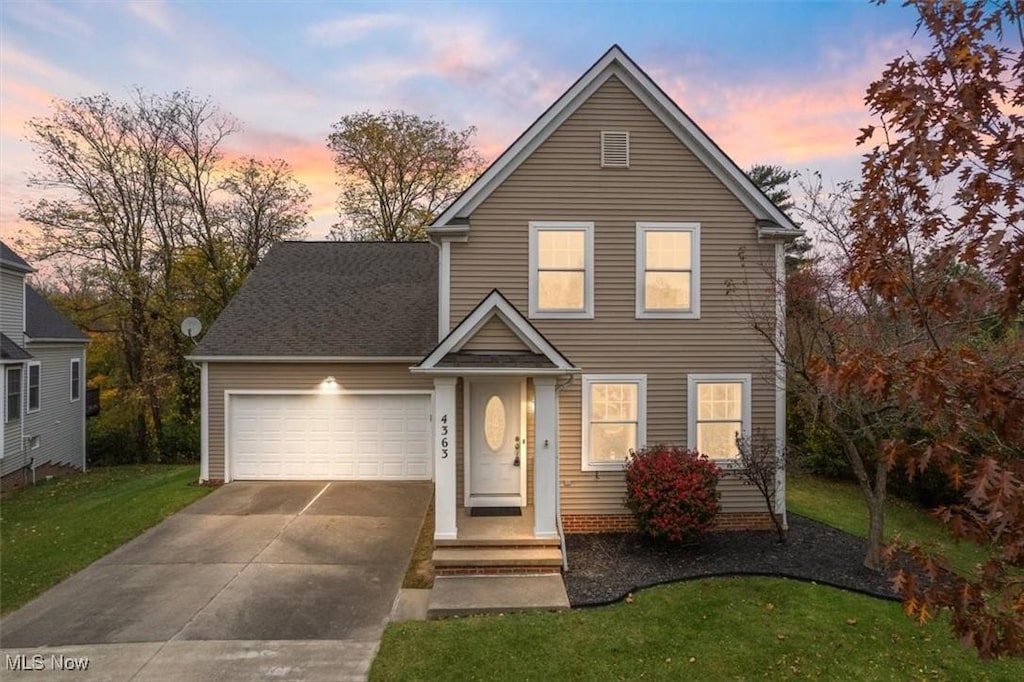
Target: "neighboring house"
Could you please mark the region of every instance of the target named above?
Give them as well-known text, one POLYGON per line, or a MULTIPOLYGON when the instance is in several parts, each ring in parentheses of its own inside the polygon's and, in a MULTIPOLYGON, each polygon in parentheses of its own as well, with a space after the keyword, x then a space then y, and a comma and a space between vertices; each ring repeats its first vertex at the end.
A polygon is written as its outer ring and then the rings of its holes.
POLYGON ((30 481, 37 473, 50 474, 69 467, 84 470, 86 466, 85 425, 86 400, 85 369, 87 336, 51 305, 24 280, 34 269, 4 243, 0 242, 0 360, 2 364, 3 409, 0 424, 0 473, 4 489, 30 481))
MULTIPOLYGON (((613 47, 540 117, 428 230, 430 243, 284 243, 272 249, 191 356, 202 365, 202 479, 414 479, 435 481, 436 545, 560 546, 561 533, 629 529, 633 521, 624 506, 624 459, 643 444, 676 443, 700 449, 727 467, 736 465, 736 435, 762 432, 784 441, 785 387, 773 346, 752 328, 751 313, 774 324, 785 311, 774 278, 783 273, 783 244, 802 233, 621 49, 613 47), (507 537, 508 519, 472 518, 483 509, 510 507, 525 510, 517 537, 507 537)), ((769 519, 759 493, 728 473, 722 483, 722 528, 766 527, 769 519)), ((441 573, 528 566, 531 571, 559 570, 560 551, 542 561, 476 564, 465 554, 434 555, 441 573)), ((779 470, 777 512, 785 513, 784 471, 779 470)))

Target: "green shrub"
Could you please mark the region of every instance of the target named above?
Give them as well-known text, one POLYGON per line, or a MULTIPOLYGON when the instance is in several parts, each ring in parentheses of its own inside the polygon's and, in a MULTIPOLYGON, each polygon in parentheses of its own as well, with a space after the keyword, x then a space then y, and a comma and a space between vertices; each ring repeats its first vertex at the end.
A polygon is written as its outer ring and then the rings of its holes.
POLYGON ((721 470, 705 456, 687 449, 673 446, 658 445, 642 449, 627 460, 625 473, 627 491, 625 504, 632 511, 640 530, 652 538, 677 542, 699 540, 710 530, 720 507, 717 486, 721 470))

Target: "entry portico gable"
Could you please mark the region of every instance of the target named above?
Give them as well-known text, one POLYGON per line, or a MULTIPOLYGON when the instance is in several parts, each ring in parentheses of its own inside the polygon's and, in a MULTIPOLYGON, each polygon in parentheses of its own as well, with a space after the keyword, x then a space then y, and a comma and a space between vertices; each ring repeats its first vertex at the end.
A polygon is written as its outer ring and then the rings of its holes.
POLYGON ((526 463, 533 460, 534 537, 558 538, 557 520, 558 470, 558 406, 557 387, 559 380, 580 373, 498 290, 493 290, 417 365, 411 368, 412 373, 433 375, 435 390, 435 540, 457 540, 459 457, 463 460, 464 507, 526 506, 526 463), (478 332, 497 321, 505 326, 518 342, 517 348, 477 350, 467 349, 478 332), (532 381, 532 412, 534 438, 527 443, 527 380, 532 381), (461 379, 465 425, 458 424, 458 388, 461 379), (465 452, 457 452, 460 440, 465 452))

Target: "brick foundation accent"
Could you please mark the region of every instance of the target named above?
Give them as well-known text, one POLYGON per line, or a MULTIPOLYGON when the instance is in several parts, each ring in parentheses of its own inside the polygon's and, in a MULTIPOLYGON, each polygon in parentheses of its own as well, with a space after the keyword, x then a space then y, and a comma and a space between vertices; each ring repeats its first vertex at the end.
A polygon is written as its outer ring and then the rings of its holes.
MULTIPOLYGON (((637 529, 632 515, 568 515, 562 517, 563 527, 566 533, 575 534, 624 532, 631 532, 637 529)), ((766 511, 757 513, 731 513, 718 515, 715 521, 714 531, 772 530, 773 526, 769 515, 766 511)))
MULTIPOLYGON (((33 484, 32 471, 26 467, 10 473, 0 478, 0 494, 6 494, 33 484)), ((40 483, 47 477, 57 477, 79 472, 79 468, 70 465, 45 463, 35 467, 35 480, 40 483)))
POLYGON ((773 530, 773 526, 770 515, 766 512, 759 512, 757 513, 741 513, 721 514, 716 517, 714 528, 715 531, 752 531, 773 530))
POLYGON ((633 517, 627 514, 617 515, 563 515, 562 524, 566 533, 576 534, 616 532, 628 532, 635 531, 636 527, 633 517))

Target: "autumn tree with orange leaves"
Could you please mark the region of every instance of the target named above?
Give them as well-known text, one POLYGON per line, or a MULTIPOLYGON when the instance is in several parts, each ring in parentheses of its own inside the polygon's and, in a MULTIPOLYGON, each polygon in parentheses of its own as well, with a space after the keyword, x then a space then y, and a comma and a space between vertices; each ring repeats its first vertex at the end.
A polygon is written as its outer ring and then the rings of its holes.
POLYGON ((889 548, 890 557, 901 549, 910 552, 915 568, 898 571, 896 582, 908 614, 924 622, 948 608, 954 632, 984 657, 1024 654, 1024 321, 1024 37, 1021 3, 1013 1, 967 3, 909 0, 919 14, 917 31, 931 41, 926 55, 904 55, 889 63, 880 78, 869 86, 866 101, 878 123, 863 130, 859 141, 868 149, 851 213, 850 260, 843 276, 851 289, 868 292, 899 335, 848 355, 834 378, 836 391, 864 393, 873 401, 897 404, 915 416, 914 438, 890 437, 880 442, 880 453, 890 467, 901 466, 912 476, 933 465, 945 471, 963 499, 934 513, 959 537, 993 547, 993 557, 969 577, 951 572, 945 559, 914 546, 889 548))

